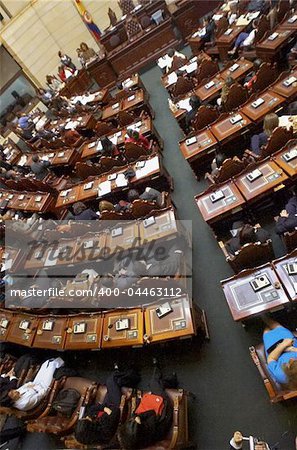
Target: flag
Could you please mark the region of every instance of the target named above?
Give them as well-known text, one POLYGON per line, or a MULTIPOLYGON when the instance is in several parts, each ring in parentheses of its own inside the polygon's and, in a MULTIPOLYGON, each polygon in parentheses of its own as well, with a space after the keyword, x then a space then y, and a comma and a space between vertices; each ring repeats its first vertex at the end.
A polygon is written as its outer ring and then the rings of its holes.
POLYGON ((89 31, 97 42, 99 42, 100 41, 101 31, 93 21, 92 17, 88 11, 86 9, 81 0, 74 0, 77 9, 82 19, 89 31))

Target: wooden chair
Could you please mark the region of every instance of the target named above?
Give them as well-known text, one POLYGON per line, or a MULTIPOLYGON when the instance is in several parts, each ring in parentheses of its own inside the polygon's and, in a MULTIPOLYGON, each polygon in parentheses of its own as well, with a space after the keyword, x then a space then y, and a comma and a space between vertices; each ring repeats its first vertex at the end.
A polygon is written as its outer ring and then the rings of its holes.
POLYGON ((246 165, 244 161, 241 160, 237 157, 232 157, 234 158, 229 158, 224 161, 223 161, 222 165, 218 170, 218 172, 214 175, 213 176, 208 173, 206 175, 207 179, 209 180, 211 184, 216 184, 221 183, 230 179, 240 173, 244 169, 246 165))
POLYGON ((255 267, 272 260, 275 257, 272 245, 272 241, 269 239, 263 244, 259 242, 246 244, 234 255, 230 254, 227 249, 225 245, 221 240, 219 243, 219 245, 224 254, 226 260, 234 271, 236 273, 240 272, 241 270, 255 267))
POLYGON ((225 102, 223 103, 223 107, 224 111, 229 112, 231 112, 240 106, 247 101, 248 97, 248 94, 246 88, 237 83, 235 83, 235 84, 231 86, 226 98, 225 102))
POLYGON ((283 236, 283 240, 286 247, 288 253, 289 253, 295 249, 297 248, 297 230, 290 232, 285 232, 283 236))
MULTIPOLYGON (((132 401, 133 389, 124 387, 121 390, 122 394, 120 406, 120 424, 126 421, 126 420, 131 414, 131 405, 132 401)), ((92 448, 102 450, 107 446, 99 444, 86 445, 82 444, 76 440, 75 436, 71 435, 73 436, 66 437, 64 443, 66 448, 75 449, 79 449, 83 450, 92 448)), ((103 403, 107 392, 107 389, 105 385, 99 385, 97 391, 96 396, 94 400, 95 403, 103 403)), ((113 444, 116 445, 116 434, 109 445, 113 444)))
POLYGON ((110 20, 110 26, 112 26, 112 27, 116 26, 117 22, 117 18, 115 13, 109 6, 108 12, 108 16, 110 20))
POLYGON ((111 125, 105 122, 97 122, 97 123, 94 130, 96 133, 98 137, 104 136, 112 133, 116 131, 114 127, 111 125))
MULTIPOLYGON (((297 397, 297 390, 293 391, 287 390, 275 381, 270 374, 267 367, 267 362, 263 342, 255 347, 253 346, 249 348, 250 354, 253 361, 259 372, 269 396, 271 402, 274 403, 291 399, 297 397)), ((295 334, 297 338, 297 335, 296 331, 295 334)))
POLYGON ((115 167, 119 167, 124 165, 125 163, 119 159, 110 157, 102 156, 100 159, 100 166, 102 170, 102 173, 108 172, 115 167))
MULTIPOLYGON (((224 16, 225 17, 220 18, 218 22, 216 23, 215 36, 215 41, 228 29, 229 25, 228 19, 224 16)), ((207 54, 211 56, 215 55, 219 55, 219 51, 217 45, 215 45, 215 42, 209 42, 205 44, 206 52, 207 54)))
POLYGON ((171 71, 175 71, 177 70, 183 66, 187 64, 188 60, 186 57, 186 59, 179 56, 174 55, 173 57, 172 64, 170 69, 170 73, 171 71))
POLYGON ((287 128, 281 127, 277 127, 270 136, 266 145, 261 147, 260 155, 257 155, 249 150, 245 150, 244 156, 247 157, 250 162, 255 161, 261 160, 273 154, 278 151, 288 143, 292 139, 293 135, 293 129, 287 130, 287 128))
POLYGON ((114 49, 118 46, 120 45, 121 41, 121 39, 119 33, 116 33, 111 36, 109 40, 109 44, 112 49, 114 49))
POLYGON ((158 209, 158 207, 155 202, 151 202, 146 200, 139 199, 137 199, 132 202, 131 208, 131 212, 134 219, 136 219, 144 217, 152 213, 153 210, 158 209))
POLYGON ((101 163, 99 164, 91 164, 87 162, 77 162, 74 169, 74 174, 80 178, 82 180, 84 180, 90 176, 94 176, 101 175, 104 171, 101 165, 101 163))
POLYGON ((252 88, 252 92, 258 92, 262 91, 271 85, 275 82, 278 76, 278 74, 277 70, 275 66, 269 63, 263 62, 265 63, 262 63, 257 73, 257 77, 255 82, 253 83, 252 88))
POLYGON ((118 120, 120 127, 125 127, 131 124, 135 121, 135 118, 132 114, 125 111, 120 111, 118 115, 118 120))
POLYGON ((112 220, 116 221, 125 220, 131 220, 132 218, 132 214, 114 211, 112 211, 105 210, 101 212, 100 220, 112 220))
POLYGON ((125 145, 125 151, 124 155, 128 162, 137 161, 140 157, 148 155, 152 152, 149 148, 148 150, 132 142, 126 142, 125 145))
POLYGON ((206 105, 201 105, 203 106, 200 106, 192 123, 192 125, 195 131, 199 131, 208 126, 217 120, 219 116, 219 113, 217 108, 206 105))
POLYGON ((276 13, 277 23, 280 24, 282 20, 283 20, 290 9, 290 1, 288 0, 280 0, 278 5, 276 13))
POLYGON ((126 18, 125 27, 127 35, 129 39, 129 40, 133 38, 137 35, 142 31, 142 29, 139 22, 137 18, 133 16, 131 16, 126 18))
POLYGON ((264 15, 262 15, 259 20, 258 28, 255 37, 253 45, 253 48, 249 49, 239 50, 240 56, 241 56, 247 59, 252 60, 256 59, 257 57, 256 48, 255 50, 256 45, 264 36, 266 32, 270 30, 270 23, 268 18, 264 15))
POLYGON ((207 59, 203 59, 199 66, 198 67, 196 74, 196 79, 197 77, 198 84, 202 83, 204 79, 210 78, 213 76, 218 73, 219 69, 218 63, 215 61, 207 59))
POLYGON ((49 415, 53 413, 52 408, 52 401, 48 404, 45 412, 40 418, 28 423, 27 428, 28 432, 38 432, 49 433, 61 436, 69 434, 76 425, 81 407, 86 406, 89 400, 94 392, 96 387, 96 383, 88 379, 80 377, 67 377, 69 378, 64 378, 59 387, 59 392, 63 389, 76 389, 80 394, 80 398, 76 407, 70 418, 57 414, 49 415))
POLYGON ((135 6, 133 2, 133 0, 119 0, 118 3, 120 8, 121 8, 123 15, 126 15, 132 12, 135 6))
POLYGON ((188 93, 194 89, 194 83, 190 80, 182 76, 179 76, 177 80, 171 91, 171 94, 174 99, 178 100, 178 98, 188 93))

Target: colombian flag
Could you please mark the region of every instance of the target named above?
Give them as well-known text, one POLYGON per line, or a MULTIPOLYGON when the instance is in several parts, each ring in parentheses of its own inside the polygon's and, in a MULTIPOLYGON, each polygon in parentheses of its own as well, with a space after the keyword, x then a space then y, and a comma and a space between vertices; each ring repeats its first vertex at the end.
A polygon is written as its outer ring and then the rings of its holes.
POLYGON ((99 42, 100 41, 101 31, 93 21, 92 17, 86 9, 81 0, 75 0, 75 4, 78 11, 81 16, 82 19, 89 31, 97 42, 99 42))

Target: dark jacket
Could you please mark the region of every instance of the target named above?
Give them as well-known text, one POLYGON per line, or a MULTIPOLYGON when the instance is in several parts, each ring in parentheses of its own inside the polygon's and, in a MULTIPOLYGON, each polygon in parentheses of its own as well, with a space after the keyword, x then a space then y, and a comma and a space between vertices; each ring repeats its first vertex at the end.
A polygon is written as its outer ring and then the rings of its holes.
POLYGON ((10 379, 9 377, 0 377, 0 405, 3 406, 8 407, 12 405, 12 401, 8 395, 8 392, 17 388, 17 384, 18 380, 15 378, 11 380, 10 379))
POLYGON ((32 162, 31 167, 30 165, 31 171, 37 176, 35 177, 39 180, 41 180, 47 176, 49 172, 48 169, 49 165, 50 167, 50 162, 48 161, 40 161, 36 162, 32 162))
POLYGON ((288 202, 285 207, 285 208, 289 215, 296 215, 297 213, 297 196, 293 196, 288 202))
POLYGON ((264 132, 259 133, 261 134, 256 134, 252 136, 251 141, 251 148, 253 152, 257 155, 260 155, 261 149, 261 147, 267 143, 268 139, 268 137, 266 133, 264 132))
POLYGON ((289 215, 289 217, 279 217, 276 224, 276 233, 280 235, 285 233, 286 232, 291 232, 295 230, 296 227, 297 229, 297 216, 295 215, 289 215))
POLYGON ((79 214, 74 216, 73 219, 76 220, 97 220, 98 218, 98 217, 94 211, 91 209, 89 208, 83 211, 79 214))
MULTIPOLYGON (((241 249, 240 238, 240 236, 238 232, 237 236, 234 237, 226 243, 226 245, 228 252, 234 255, 235 253, 241 249)), ((255 232, 255 238, 254 242, 259 242, 264 243, 268 240, 270 236, 268 232, 265 229, 261 228, 257 228, 255 232)))
POLYGON ((108 444, 116 432, 120 418, 120 409, 117 407, 109 407, 112 412, 109 416, 105 411, 99 419, 97 416, 99 411, 103 411, 104 407, 102 404, 92 405, 92 409, 88 411, 88 415, 92 417, 92 421, 88 420, 82 420, 78 421, 75 432, 75 436, 78 441, 84 444, 108 444))
POLYGON ((140 195, 140 198, 143 200, 152 201, 150 202, 155 201, 160 207, 162 200, 162 193, 157 190, 153 188, 149 188, 149 190, 140 195))

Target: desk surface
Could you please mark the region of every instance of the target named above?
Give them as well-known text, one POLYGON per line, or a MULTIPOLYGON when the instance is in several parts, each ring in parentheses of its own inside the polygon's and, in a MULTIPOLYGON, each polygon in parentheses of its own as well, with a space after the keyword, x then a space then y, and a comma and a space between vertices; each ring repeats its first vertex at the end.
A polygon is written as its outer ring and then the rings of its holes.
MULTIPOLYGON (((38 154, 39 158, 44 161, 49 161, 51 166, 55 166, 74 165, 76 161, 80 158, 79 152, 74 148, 62 148, 58 149, 50 150, 38 152, 34 152, 34 154, 38 154)), ((33 153, 22 154, 17 163, 17 164, 21 166, 30 166, 32 162, 33 153)))
POLYGON ((282 307, 290 302, 290 301, 275 272, 270 264, 266 264, 256 269, 245 270, 231 278, 221 281, 226 300, 233 318, 236 321, 242 321, 272 310, 282 307), (256 293, 250 283, 250 282, 263 275, 267 276, 271 284, 257 292, 256 293))
POLYGON ((241 109, 242 112, 253 121, 256 122, 263 120, 266 114, 272 112, 280 105, 285 102, 285 98, 278 94, 273 92, 272 90, 268 90, 258 95, 256 99, 249 102, 244 106, 241 109), (259 98, 263 99, 264 103, 255 108, 252 105, 253 102, 259 99, 259 98))
POLYGON ((224 82, 223 77, 222 79, 218 73, 217 75, 212 78, 206 82, 205 81, 199 86, 194 90, 196 94, 203 102, 208 101, 219 95, 219 93, 221 90, 224 82), (214 83, 214 85, 207 89, 207 87, 206 87, 208 83, 214 83))
POLYGON ((136 91, 131 93, 128 97, 122 100, 122 111, 124 111, 132 109, 139 106, 140 104, 144 103, 145 95, 144 90, 142 89, 140 89, 136 91))
POLYGON ((218 74, 222 77, 221 78, 225 79, 229 76, 232 76, 233 79, 237 80, 244 77, 248 72, 250 72, 253 67, 253 63, 250 61, 243 58, 241 58, 231 63, 230 64, 229 66, 218 74), (240 66, 235 69, 236 70, 230 71, 230 67, 232 67, 235 63, 239 65, 240 66))
POLYGON ((195 330, 191 312, 191 303, 187 297, 180 297, 180 298, 169 300, 168 301, 172 309, 170 313, 160 319, 156 313, 156 308, 166 302, 166 299, 157 304, 148 306, 145 311, 145 322, 146 332, 149 342, 155 342, 180 338, 195 334, 195 330))
POLYGON ((289 151, 293 150, 293 149, 297 150, 297 141, 295 140, 291 143, 293 144, 288 145, 283 149, 279 152, 274 155, 273 159, 279 167, 281 167, 289 177, 293 178, 297 177, 297 157, 288 162, 284 159, 284 155, 289 151))
POLYGON ((63 349, 66 336, 66 330, 65 323, 69 318, 65 316, 56 316, 52 317, 40 318, 37 328, 36 333, 34 338, 33 347, 38 348, 59 350, 63 349))
POLYGON ((99 349, 100 347, 102 332, 102 326, 103 322, 101 314, 87 315, 82 314, 74 317, 69 316, 68 328, 66 332, 66 339, 64 347, 65 350, 74 350, 95 349, 99 349))
POLYGON ((297 68, 290 73, 290 74, 280 81, 271 86, 271 90, 276 93, 286 98, 291 98, 293 99, 296 95, 297 97, 297 68), (289 86, 285 86, 283 83, 291 77, 295 77, 296 81, 289 86))
POLYGON ((290 30, 294 30, 297 31, 297 17, 296 10, 291 16, 284 20, 279 24, 278 29, 290 30), (294 19, 294 21, 288 22, 292 19, 294 19))
POLYGON ((211 191, 201 194, 195 197, 197 205, 203 217, 206 222, 214 222, 219 220, 227 214, 231 214, 236 211, 240 209, 245 202, 244 198, 234 183, 235 182, 228 182, 211 191), (215 202, 210 199, 210 194, 217 191, 222 191, 225 197, 215 202))
POLYGON ((54 198, 50 193, 46 193, 42 192, 34 193, 30 192, 18 193, 14 191, 2 191, 0 194, 0 200, 8 200, 7 208, 11 209, 24 210, 35 212, 45 212, 49 209, 54 198))
POLYGON ((209 127, 212 133, 219 142, 221 142, 236 136, 237 135, 242 135, 246 131, 247 131, 250 126, 252 122, 246 115, 239 111, 242 118, 243 119, 234 124, 231 123, 230 120, 236 114, 231 114, 227 117, 225 119, 219 120, 209 127))
POLYGON ((103 325, 102 348, 110 348, 130 346, 139 346, 143 344, 144 328, 143 312, 142 309, 132 309, 130 310, 122 310, 111 312, 104 314, 103 325), (128 319, 129 323, 129 328, 121 331, 116 331, 116 321, 128 319))
POLYGON ((247 179, 247 175, 252 171, 247 171, 242 175, 235 179, 235 183, 237 187, 241 192, 244 197, 247 201, 254 200, 259 196, 279 188, 280 188, 281 184, 289 178, 283 171, 275 162, 271 161, 266 161, 256 167, 263 175, 251 182, 247 179))
POLYGON ((140 221, 139 227, 141 242, 150 242, 159 239, 163 239, 171 237, 173 238, 178 232, 178 225, 176 220, 175 215, 173 210, 168 210, 162 214, 154 217, 154 221, 151 225, 147 226, 144 225, 144 221, 140 221))
POLYGON ((189 138, 182 140, 179 145, 182 153, 185 158, 190 162, 201 154, 205 154, 212 149, 219 143, 209 129, 208 129, 201 132, 195 136, 196 141, 188 146, 187 142, 189 138))
POLYGON ((220 37, 216 39, 216 43, 218 47, 221 46, 228 46, 233 43, 233 42, 238 36, 246 27, 247 26, 241 26, 231 25, 220 37), (228 30, 232 30, 232 32, 228 33, 228 30))
POLYGON ((290 254, 278 259, 273 262, 273 266, 282 284, 285 288, 289 296, 292 301, 297 301, 297 274, 289 274, 287 266, 291 263, 297 263, 297 249, 290 254))
POLYGON ((270 40, 269 38, 273 33, 272 31, 269 36, 256 45, 256 50, 264 50, 272 52, 274 51, 278 51, 280 47, 287 43, 285 42, 290 38, 294 36, 295 30, 293 29, 289 30, 278 27, 275 31, 278 35, 274 40, 270 40))
POLYGON ((7 338, 9 330, 12 324, 13 317, 13 313, 12 312, 8 310, 2 309, 0 312, 0 333, 1 341, 5 341, 7 338))
POLYGON ((28 314, 23 314, 19 313, 13 317, 8 331, 7 338, 8 341, 17 344, 26 346, 31 347, 34 339, 35 334, 38 324, 38 319, 36 316, 32 316, 28 314))

